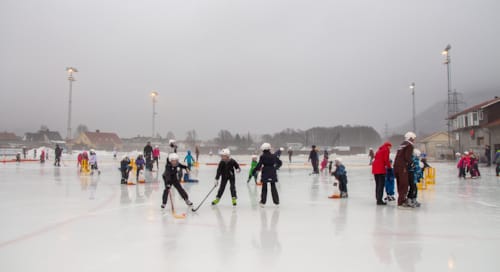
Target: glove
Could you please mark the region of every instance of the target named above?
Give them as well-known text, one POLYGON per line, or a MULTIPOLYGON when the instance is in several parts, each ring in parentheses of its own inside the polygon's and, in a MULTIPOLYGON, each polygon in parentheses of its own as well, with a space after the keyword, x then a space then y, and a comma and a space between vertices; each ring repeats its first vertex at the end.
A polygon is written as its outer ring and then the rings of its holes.
POLYGON ((218 186, 219 182, 216 178, 215 181, 214 186, 218 186))
POLYGON ((236 172, 239 173, 241 172, 241 169, 237 169, 236 172))

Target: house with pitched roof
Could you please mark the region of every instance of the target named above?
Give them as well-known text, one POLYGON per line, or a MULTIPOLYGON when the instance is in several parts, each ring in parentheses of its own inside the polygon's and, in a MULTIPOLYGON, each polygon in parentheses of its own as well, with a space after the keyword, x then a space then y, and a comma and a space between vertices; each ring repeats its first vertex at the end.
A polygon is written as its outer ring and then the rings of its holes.
POLYGON ((123 145, 122 141, 116 133, 110 132, 101 132, 99 129, 94 132, 84 132, 79 135, 78 138, 73 141, 74 146, 80 146, 89 149, 106 150, 121 149, 123 145))
POLYGON ((37 132, 33 133, 25 133, 25 137, 24 140, 29 143, 44 144, 62 143, 63 139, 59 133, 59 132, 55 131, 51 131, 48 129, 41 129, 37 132))

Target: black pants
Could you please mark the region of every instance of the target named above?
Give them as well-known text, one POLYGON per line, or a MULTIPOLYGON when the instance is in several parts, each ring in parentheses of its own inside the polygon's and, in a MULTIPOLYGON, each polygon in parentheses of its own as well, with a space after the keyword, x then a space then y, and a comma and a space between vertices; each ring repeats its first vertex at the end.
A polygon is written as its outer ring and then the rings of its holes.
POLYGON ((180 181, 171 182, 173 183, 167 183, 165 180, 165 188, 163 194, 162 200, 164 205, 167 204, 168 197, 170 190, 172 186, 176 188, 177 191, 184 200, 186 200, 188 199, 188 195, 179 182, 180 181))
POLYGON ((406 196, 410 199, 416 199, 417 197, 417 185, 414 180, 414 176, 413 172, 408 172, 408 177, 409 187, 408 196, 406 196))
POLYGON ((338 176, 339 186, 339 190, 342 192, 347 193, 348 189, 347 191, 347 185, 348 181, 347 180, 347 176, 343 175, 342 176, 338 176))
POLYGON ((229 178, 223 178, 221 179, 221 183, 216 197, 219 198, 221 198, 223 194, 228 181, 229 181, 230 185, 231 197, 233 198, 237 198, 237 196, 235 184, 235 178, 233 177, 229 178))
POLYGON ((376 174, 374 175, 376 186, 375 193, 376 199, 378 203, 383 202, 383 193, 385 185, 385 174, 376 174))
POLYGON ((146 159, 146 169, 150 170, 151 172, 153 167, 153 162, 150 156, 147 156, 146 159))
POLYGON ((128 168, 126 169, 121 169, 122 179, 122 181, 126 182, 127 181, 128 181, 130 169, 128 168))
POLYGON ((311 162, 313 168, 313 172, 314 174, 318 174, 319 172, 318 165, 318 161, 313 161, 315 160, 311 161, 311 162))
POLYGON ((56 156, 54 164, 54 166, 60 166, 60 157, 56 156))
POLYGON ((276 182, 274 181, 263 181, 261 195, 261 203, 264 204, 266 203, 267 197, 267 185, 270 184, 271 186, 271 192, 274 205, 275 204, 279 204, 279 197, 276 186, 276 182))
POLYGON ((500 164, 496 164, 496 175, 499 176, 500 174, 500 164))
POLYGON ((159 158, 157 157, 153 157, 153 166, 155 162, 158 170, 159 168, 159 158))

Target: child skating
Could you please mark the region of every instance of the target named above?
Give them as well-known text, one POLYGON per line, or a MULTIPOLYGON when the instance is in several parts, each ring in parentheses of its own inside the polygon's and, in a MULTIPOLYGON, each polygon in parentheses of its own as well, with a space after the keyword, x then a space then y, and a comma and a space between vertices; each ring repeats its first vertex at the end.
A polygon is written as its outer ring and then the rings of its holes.
POLYGON ((144 158, 142 154, 143 153, 139 153, 139 154, 135 161, 136 167, 136 182, 139 182, 139 176, 141 171, 144 170, 145 165, 146 163, 144 158))
POLYGON ((262 208, 266 204, 267 196, 267 186, 270 182, 272 198, 275 205, 280 205, 279 197, 276 186, 276 182, 278 182, 276 165, 280 165, 281 161, 276 156, 271 153, 271 146, 269 143, 265 143, 261 146, 262 154, 259 159, 259 161, 252 173, 253 174, 260 170, 261 172, 262 188, 260 204, 262 208))
POLYGON ((187 167, 190 171, 192 167, 194 162, 195 161, 193 156, 192 155, 190 149, 189 151, 188 149, 187 154, 184 159, 184 163, 185 162, 187 163, 187 167))
POLYGON ((341 158, 336 158, 334 162, 335 162, 335 169, 333 173, 332 174, 339 182, 340 198, 348 198, 347 187, 347 182, 348 184, 347 177, 347 172, 344 165, 343 166, 341 158))
POLYGON ((409 184, 410 188, 408 193, 408 197, 407 197, 411 205, 415 207, 420 207, 421 205, 417 200, 418 189, 417 185, 421 180, 423 178, 423 174, 422 170, 420 166, 420 158, 421 152, 417 149, 416 148, 413 152, 412 159, 412 163, 408 170, 409 178, 409 184))
POLYGON ((129 176, 129 172, 130 172, 132 168, 130 165, 130 160, 128 156, 123 156, 121 162, 120 162, 121 180, 121 184, 127 184, 129 176))
POLYGON ((247 182, 248 184, 253 177, 254 179, 255 184, 257 184, 258 173, 256 172, 254 172, 254 170, 256 167, 258 163, 257 159, 259 158, 255 155, 253 155, 252 158, 251 166, 250 167, 249 174, 247 182))
POLYGON ((165 171, 162 176, 164 181, 165 187, 163 194, 161 208, 164 209, 167 203, 168 197, 172 186, 175 187, 178 192, 182 198, 188 206, 192 206, 193 204, 189 199, 188 195, 181 185, 178 177, 179 171, 184 170, 189 171, 186 166, 179 163, 179 156, 175 153, 171 153, 168 157, 168 162, 165 167, 165 171))
POLYGON ((396 200, 395 195, 395 179, 394 170, 392 167, 392 160, 390 160, 390 167, 387 167, 386 169, 385 184, 386 196, 385 200, 389 202, 390 201, 394 201, 396 200))
POLYGON ((100 171, 98 168, 97 156, 94 150, 92 148, 90 151, 89 163, 91 170, 91 175, 95 174, 94 173, 94 170, 97 170, 99 176, 101 172, 100 171))
POLYGON ((212 203, 212 205, 218 204, 223 194, 228 181, 230 182, 230 188, 233 206, 237 206, 237 196, 235 182, 235 171, 239 173, 241 170, 239 164, 235 160, 230 157, 230 149, 223 149, 221 152, 221 160, 218 165, 217 172, 215 179, 217 185, 219 178, 221 178, 221 182, 216 198, 212 203))

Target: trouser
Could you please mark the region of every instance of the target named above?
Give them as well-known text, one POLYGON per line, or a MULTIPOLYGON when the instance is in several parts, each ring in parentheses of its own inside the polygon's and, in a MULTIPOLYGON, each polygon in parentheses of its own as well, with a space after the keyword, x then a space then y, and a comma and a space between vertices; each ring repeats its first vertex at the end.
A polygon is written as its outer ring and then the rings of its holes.
POLYGON ((500 164, 497 163, 496 166, 496 175, 499 176, 500 174, 500 164))
POLYGON ((383 202, 383 196, 385 181, 385 174, 375 174, 374 177, 376 185, 375 192, 375 194, 377 202, 383 202))
POLYGON ((398 205, 401 205, 406 202, 407 198, 409 182, 408 179, 408 172, 406 168, 401 168, 403 169, 395 169, 395 177, 397 182, 398 198, 398 205))
POLYGON ((158 157, 154 157, 153 160, 153 166, 155 162, 158 170, 159 168, 159 158, 158 157))
POLYGON ((409 189, 407 197, 410 199, 415 199, 417 198, 417 194, 418 188, 417 190, 417 185, 414 179, 414 173, 412 172, 408 172, 408 175, 409 189))
POLYGON ((235 183, 235 178, 233 177, 229 178, 223 178, 221 179, 221 183, 216 197, 219 198, 221 198, 223 194, 228 181, 229 181, 230 185, 231 197, 233 198, 237 198, 235 183))
POLYGON ((339 176, 338 178, 339 184, 339 188, 340 192, 342 192, 347 193, 348 189, 347 191, 347 178, 344 174, 343 176, 339 176))
POLYGON ((188 199, 188 195, 179 182, 180 181, 171 182, 173 183, 167 183, 165 180, 165 188, 163 193, 162 200, 164 205, 167 204, 168 197, 170 190, 172 186, 175 187, 175 188, 182 198, 182 199, 186 200, 188 199))
POLYGON ((151 171, 152 171, 153 165, 153 164, 152 160, 150 156, 146 156, 146 169, 150 170, 151 171))
POLYGON ((258 175, 257 171, 252 175, 252 173, 249 174, 248 180, 249 182, 252 178, 253 177, 256 184, 257 182, 258 175))
POLYGON ((126 168, 128 169, 121 169, 122 181, 127 181, 129 177, 129 173, 130 169, 126 168))
POLYGON ((276 186, 276 182, 274 181, 266 181, 262 183, 261 199, 260 203, 265 204, 267 199, 267 187, 268 183, 269 183, 271 187, 271 192, 274 205, 275 204, 279 204, 279 197, 276 186))
POLYGON ((385 182, 385 186, 386 194, 392 196, 395 194, 394 189, 395 191, 395 187, 394 180, 392 179, 386 179, 385 182))
POLYGON ((466 168, 462 167, 460 167, 459 170, 459 177, 461 178, 463 178, 461 177, 466 178, 466 168))
POLYGON ((292 155, 289 155, 289 162, 292 163, 292 155))
POLYGON ((58 157, 56 156, 54 164, 54 166, 60 166, 60 157, 58 157))
POLYGON ((136 175, 136 179, 138 182, 140 171, 143 170, 144 166, 139 166, 141 167, 137 167, 136 175))
POLYGON ((313 169, 313 173, 318 174, 319 172, 318 165, 318 161, 311 161, 311 162, 313 169))

